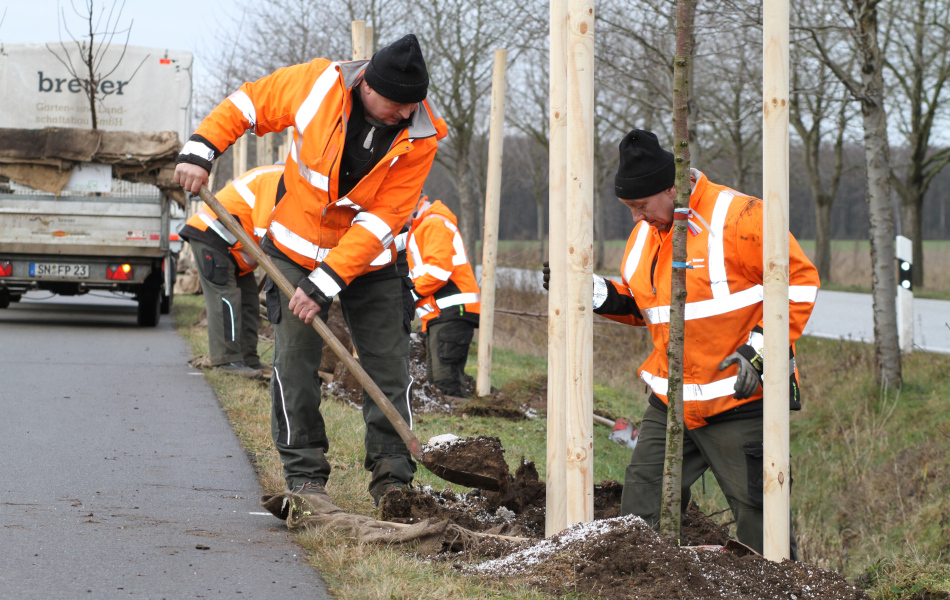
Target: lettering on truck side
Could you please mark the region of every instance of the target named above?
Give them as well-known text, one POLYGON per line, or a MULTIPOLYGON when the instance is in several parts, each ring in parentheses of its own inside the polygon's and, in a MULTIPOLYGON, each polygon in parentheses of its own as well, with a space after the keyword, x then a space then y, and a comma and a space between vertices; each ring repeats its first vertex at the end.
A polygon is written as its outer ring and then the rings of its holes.
MULTIPOLYGON (((75 78, 62 78, 44 77, 43 71, 38 71, 39 82, 38 91, 44 93, 59 93, 63 92, 63 84, 66 84, 66 89, 72 93, 78 93, 86 90, 89 82, 75 78)), ((123 87, 129 83, 129 81, 109 80, 103 80, 98 83, 95 91, 110 94, 123 95, 123 87)))

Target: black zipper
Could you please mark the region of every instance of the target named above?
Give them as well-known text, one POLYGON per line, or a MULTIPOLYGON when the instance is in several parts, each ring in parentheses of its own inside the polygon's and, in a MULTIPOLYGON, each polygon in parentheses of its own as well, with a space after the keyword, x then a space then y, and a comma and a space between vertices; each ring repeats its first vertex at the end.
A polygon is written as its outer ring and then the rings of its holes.
POLYGON ((651 272, 650 276, 652 291, 655 296, 657 293, 655 286, 654 276, 656 267, 658 262, 658 256, 659 252, 657 252, 653 259, 651 268, 651 272))

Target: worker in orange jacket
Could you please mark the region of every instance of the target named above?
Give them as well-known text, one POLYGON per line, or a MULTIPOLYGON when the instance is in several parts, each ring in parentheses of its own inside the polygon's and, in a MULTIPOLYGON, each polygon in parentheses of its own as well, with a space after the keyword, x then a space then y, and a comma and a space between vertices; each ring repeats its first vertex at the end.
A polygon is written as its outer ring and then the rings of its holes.
MULTIPOLYGON (((210 363, 216 369, 252 378, 260 377, 270 367, 261 362, 257 350, 258 332, 260 313, 257 283, 253 273, 257 263, 236 238, 207 206, 202 205, 180 230, 180 236, 189 241, 194 255, 207 311, 210 363)), ((216 198, 254 240, 259 242, 269 223, 279 180, 283 172, 284 166, 276 165, 252 169, 228 184, 216 194, 216 198)))
MULTIPOLYGON (((683 391, 685 431, 683 446, 682 506, 684 512, 690 500, 690 486, 708 469, 712 470, 733 511, 739 540, 760 552, 763 548, 763 452, 762 393, 760 385, 763 368, 763 202, 709 181, 702 172, 692 169, 688 219, 683 391)), ((614 192, 630 210, 635 222, 621 265, 621 283, 594 276, 594 312, 614 320, 649 329, 655 349, 637 371, 651 391, 636 446, 626 471, 621 508, 622 514, 636 514, 655 527, 659 521, 667 419, 668 347, 672 267, 672 225, 674 220, 675 170, 673 154, 661 148, 654 133, 635 129, 622 139, 614 192)), ((817 271, 804 254, 793 235, 789 237, 789 261, 790 410, 801 410, 794 343, 800 336, 812 311, 819 287, 817 271)), ((792 534, 791 557, 797 558, 797 544, 792 534)))
POLYGON ((479 289, 457 225, 457 217, 440 201, 430 202, 424 195, 413 215, 407 241, 407 257, 414 288, 416 315, 422 322, 422 331, 426 333, 426 358, 427 378, 447 395, 462 396, 464 388, 464 369, 474 331, 478 327, 480 308, 479 289))
MULTIPOLYGON (((213 160, 247 130, 259 135, 293 127, 294 139, 281 182, 271 224, 260 245, 283 274, 297 286, 292 298, 286 297, 271 283, 266 287, 270 319, 275 325, 275 361, 272 382, 272 435, 283 465, 288 490, 327 498, 324 486, 331 472, 325 453, 329 445, 320 409, 320 382, 317 376, 323 341, 309 324, 317 316, 325 320, 331 301, 338 297, 362 366, 410 425, 408 343, 412 309, 407 264, 398 265, 394 238, 411 215, 446 127, 427 102, 428 73, 418 40, 410 34, 379 50, 370 60, 339 62, 319 58, 307 63, 283 68, 255 82, 244 84, 208 115, 180 153, 175 178, 192 194, 206 181, 213 160)), ((416 466, 403 441, 374 402, 364 391, 363 412, 366 426, 364 467, 372 473, 369 491, 377 501, 388 490, 411 483, 416 466)))

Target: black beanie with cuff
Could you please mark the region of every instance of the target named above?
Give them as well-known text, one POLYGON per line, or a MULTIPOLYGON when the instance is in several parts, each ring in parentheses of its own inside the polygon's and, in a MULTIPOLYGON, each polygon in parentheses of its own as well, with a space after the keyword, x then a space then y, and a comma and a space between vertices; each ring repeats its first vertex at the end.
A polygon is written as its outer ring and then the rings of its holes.
POLYGON ((644 130, 632 130, 622 140, 619 147, 619 163, 615 181, 615 193, 619 199, 634 200, 651 196, 673 187, 675 182, 675 168, 674 155, 661 147, 655 134, 644 130))
POLYGON ((363 78, 373 90, 382 96, 394 102, 406 104, 421 102, 426 98, 429 79, 427 69, 418 40, 414 34, 409 34, 376 52, 367 64, 363 78))

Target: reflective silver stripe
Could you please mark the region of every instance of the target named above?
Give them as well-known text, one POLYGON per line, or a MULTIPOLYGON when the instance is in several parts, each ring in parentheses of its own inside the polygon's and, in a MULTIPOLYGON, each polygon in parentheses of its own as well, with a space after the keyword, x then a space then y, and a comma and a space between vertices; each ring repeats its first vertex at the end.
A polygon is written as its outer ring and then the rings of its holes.
POLYGON ((418 247, 414 233, 408 237, 407 250, 411 255, 413 265, 413 269, 408 276, 412 279, 419 277, 423 274, 421 270, 424 265, 422 260, 421 253, 418 247))
POLYGON ((763 334, 756 331, 752 331, 749 335, 747 342, 747 344, 753 348, 758 355, 762 355, 764 348, 764 338, 763 334))
POLYGON ((258 267, 258 263, 255 258, 242 248, 238 250, 238 252, 249 267, 254 268, 258 267))
POLYGON ((324 260, 330 249, 320 248, 287 228, 276 221, 271 221, 270 231, 275 241, 280 243, 297 253, 320 262, 324 260))
MULTIPOLYGON (((708 401, 734 395, 734 388, 737 377, 732 376, 724 379, 705 384, 683 384, 683 397, 685 401, 708 401)), ((657 376, 644 370, 639 373, 641 378, 657 395, 668 396, 668 379, 657 376)))
POLYGON ((607 298, 608 293, 607 284, 604 278, 600 275, 594 274, 593 279, 593 309, 597 309, 601 307, 607 298))
POLYGON ((220 221, 208 215, 203 212, 199 212, 198 215, 203 222, 229 244, 233 244, 237 242, 237 238, 228 230, 223 225, 220 221))
POLYGON ((242 180, 237 180, 232 182, 233 187, 246 202, 250 208, 254 208, 256 201, 256 197, 242 180))
POLYGON ((426 315, 435 311, 429 304, 426 304, 421 307, 416 307, 416 313, 417 317, 421 319, 426 315))
POLYGON ((420 277, 426 274, 430 275, 435 278, 442 281, 447 281, 451 275, 451 271, 447 271, 436 266, 433 265, 423 264, 420 269, 414 269, 413 273, 419 273, 414 277, 410 276, 413 278, 420 277))
POLYGON ((462 239, 456 228, 456 232, 453 238, 453 246, 455 253, 452 258, 453 266, 456 266, 468 263, 467 257, 462 239))
MULTIPOLYGON (((743 291, 732 294, 723 298, 716 298, 685 304, 685 320, 701 319, 728 313, 737 310, 762 302, 763 298, 763 285, 757 285, 743 291)), ((651 308, 640 308, 646 322, 653 324, 669 323, 670 309, 668 305, 651 308)))
POLYGON ((235 321, 234 316, 234 311, 233 306, 226 298, 222 298, 222 300, 227 306, 230 314, 231 330, 231 336, 230 341, 236 341, 235 321))
POLYGON ((816 301, 818 290, 818 286, 796 286, 790 285, 788 291, 790 301, 793 302, 813 303, 816 301))
POLYGON ((387 248, 376 258, 370 263, 370 266, 384 266, 395 260, 395 258, 389 248, 387 248))
POLYGON ((243 114, 245 118, 249 123, 248 129, 253 129, 255 126, 257 121, 256 110, 252 101, 244 91, 238 90, 229 96, 228 98, 243 114))
POLYGON ((180 154, 185 155, 194 155, 208 161, 213 161, 216 150, 201 142, 189 140, 183 146, 180 154))
POLYGON ((394 239, 396 250, 397 252, 402 251, 407 249, 408 232, 404 232, 394 237, 394 239))
POLYGON ((713 297, 718 299, 729 295, 728 279, 725 265, 724 244, 723 233, 727 214, 731 203, 736 194, 730 191, 721 191, 717 198, 711 221, 709 234, 707 255, 708 259, 707 265, 713 297))
POLYGON ((298 109, 295 115, 295 124, 298 133, 302 135, 320 107, 329 91, 337 82, 339 77, 339 73, 337 69, 339 63, 333 61, 316 80, 308 96, 298 109))
POLYGON ((354 203, 349 198, 345 197, 333 203, 337 206, 350 208, 357 211, 362 211, 363 207, 354 203))
POLYGON ((359 225, 365 228, 372 233, 381 243, 383 247, 389 247, 393 241, 393 235, 392 230, 389 225, 379 217, 369 212, 360 212, 352 221, 352 225, 359 225))
POLYGON ((414 378, 410 375, 410 381, 406 391, 406 397, 407 413, 409 417, 408 424, 411 431, 413 427, 413 418, 411 404, 411 400, 412 386, 414 382, 414 378))
POLYGON ((629 283, 641 259, 642 251, 645 244, 649 228, 645 221, 641 221, 637 226, 639 231, 633 247, 628 255, 623 267, 623 281, 629 283))
POLYGON ((267 230, 266 228, 255 227, 254 232, 256 237, 261 238, 266 234, 267 230))
POLYGON ((436 305, 441 309, 446 307, 480 302, 480 294, 474 293, 463 293, 459 294, 456 294, 439 299, 436 300, 436 305))
MULTIPOLYGON (((299 153, 298 144, 292 144, 291 153, 294 161, 297 165, 300 176, 313 186, 323 191, 328 191, 329 187, 329 181, 328 176, 312 170, 299 160, 299 153)), ((303 137, 299 136, 301 146, 303 137)))
POLYGON ((286 403, 284 397, 281 379, 280 381, 279 371, 276 365, 274 367, 274 377, 277 383, 278 391, 280 397, 281 409, 283 413, 286 426, 287 426, 287 437, 285 443, 289 445, 291 442, 291 428, 287 414, 286 403))
POLYGON ((340 285, 324 271, 318 268, 311 272, 308 279, 314 283, 326 297, 331 298, 341 291, 340 285))

